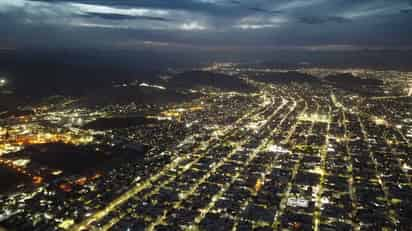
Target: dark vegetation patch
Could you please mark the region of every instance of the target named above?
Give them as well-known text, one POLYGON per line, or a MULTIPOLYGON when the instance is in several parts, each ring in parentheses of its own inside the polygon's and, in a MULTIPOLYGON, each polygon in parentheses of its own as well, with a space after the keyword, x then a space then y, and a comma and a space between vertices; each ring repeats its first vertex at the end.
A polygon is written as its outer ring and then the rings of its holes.
POLYGON ((9 168, 4 166, 0 166, 0 193, 6 192, 12 188, 12 187, 22 183, 30 182, 32 180, 27 177, 23 175, 21 175, 17 173, 13 170, 9 168))
POLYGON ((100 118, 85 125, 84 128, 87 129, 102 130, 106 130, 118 128, 125 128, 137 126, 142 125, 152 124, 156 124, 160 122, 156 119, 152 119, 143 117, 113 117, 111 118, 100 118))
POLYGON ((361 94, 368 95, 379 94, 382 90, 383 81, 378 79, 372 79, 370 78, 366 79, 354 76, 349 73, 343 73, 341 74, 331 75, 324 78, 324 81, 332 85, 337 88, 340 88, 344 90, 361 94))
POLYGON ((267 83, 278 84, 302 83, 315 84, 321 84, 321 80, 318 78, 311 75, 306 74, 294 71, 288 71, 290 72, 285 72, 267 73, 260 75, 259 75, 252 77, 254 80, 267 83))

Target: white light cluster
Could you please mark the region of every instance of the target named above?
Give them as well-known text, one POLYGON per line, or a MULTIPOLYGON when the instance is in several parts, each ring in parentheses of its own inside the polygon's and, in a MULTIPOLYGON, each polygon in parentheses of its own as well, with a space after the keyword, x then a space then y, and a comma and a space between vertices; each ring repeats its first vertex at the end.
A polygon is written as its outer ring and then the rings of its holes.
POLYGON ((146 83, 142 83, 138 86, 143 87, 156 88, 158 89, 165 90, 166 88, 162 86, 158 85, 151 85, 146 83))
POLYGON ((0 87, 2 87, 6 85, 7 84, 7 80, 4 78, 0 78, 0 87))

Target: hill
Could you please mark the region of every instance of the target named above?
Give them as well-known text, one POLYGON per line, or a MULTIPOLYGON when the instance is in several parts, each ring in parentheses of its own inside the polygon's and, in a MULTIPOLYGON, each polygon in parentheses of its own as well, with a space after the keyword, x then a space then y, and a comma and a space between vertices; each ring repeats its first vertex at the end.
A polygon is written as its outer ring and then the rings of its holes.
POLYGON ((344 90, 353 92, 366 95, 373 95, 378 93, 382 91, 381 86, 383 85, 383 81, 381 80, 367 78, 369 79, 365 79, 358 77, 351 75, 353 74, 347 73, 343 73, 341 74, 331 75, 324 78, 324 81, 332 85, 337 88, 340 88, 344 90))
POLYGON ((180 89, 188 89, 211 88, 217 88, 226 91, 230 91, 249 92, 255 89, 249 85, 245 81, 233 76, 216 73, 204 71, 188 71, 179 74, 170 79, 166 83, 167 87, 171 88, 180 89))
POLYGON ((267 83, 280 84, 301 83, 317 84, 321 84, 321 80, 316 77, 306 74, 294 71, 288 71, 290 72, 285 72, 267 73, 265 74, 252 77, 254 80, 267 83))

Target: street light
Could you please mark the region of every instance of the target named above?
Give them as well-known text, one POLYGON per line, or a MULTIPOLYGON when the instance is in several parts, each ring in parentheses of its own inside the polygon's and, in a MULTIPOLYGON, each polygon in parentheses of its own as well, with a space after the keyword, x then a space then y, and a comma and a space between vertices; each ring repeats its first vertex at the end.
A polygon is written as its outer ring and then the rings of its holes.
POLYGON ((1 87, 5 86, 7 82, 6 79, 2 78, 0 80, 0 87, 1 87))

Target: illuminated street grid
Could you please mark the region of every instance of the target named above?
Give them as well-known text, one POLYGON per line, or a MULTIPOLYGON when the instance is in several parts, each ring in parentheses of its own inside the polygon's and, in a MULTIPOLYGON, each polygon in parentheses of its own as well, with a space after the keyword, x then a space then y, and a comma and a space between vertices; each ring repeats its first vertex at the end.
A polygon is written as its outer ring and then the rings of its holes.
MULTIPOLYGON (((87 182, 72 192, 60 193, 57 185, 47 184, 30 193, 17 194, 4 200, 4 208, 11 212, 16 211, 5 223, 19 225, 25 230, 240 230, 409 230, 412 222, 412 174, 411 141, 412 108, 411 98, 366 98, 360 99, 344 91, 331 87, 321 88, 299 85, 272 85, 251 81, 252 85, 261 88, 260 94, 242 94, 229 111, 215 105, 228 105, 235 93, 216 93, 185 105, 186 110, 166 109, 159 115, 191 125, 185 127, 190 131, 177 142, 150 151, 144 165, 128 164, 87 182), (158 163, 156 152, 161 152, 161 156, 169 156, 171 160, 158 163), (229 115, 236 115, 232 122, 224 122, 229 115), (208 125, 195 128, 194 123, 208 125)), ((134 131, 113 131, 108 135, 125 133, 129 137, 134 131)), ((138 140, 144 136, 131 136, 138 140)), ((98 112, 105 115, 111 112, 98 112)), ((320 70, 308 70, 312 73, 320 70)))

